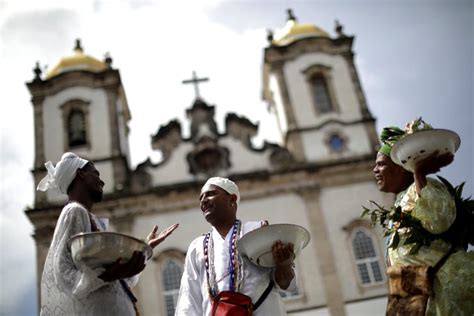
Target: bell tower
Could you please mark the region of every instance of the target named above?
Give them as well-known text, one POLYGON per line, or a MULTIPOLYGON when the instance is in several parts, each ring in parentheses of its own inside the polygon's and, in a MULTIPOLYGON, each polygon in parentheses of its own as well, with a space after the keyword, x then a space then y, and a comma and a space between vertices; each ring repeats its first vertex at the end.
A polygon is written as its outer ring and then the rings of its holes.
MULTIPOLYGON (((118 70, 112 68, 112 59, 109 55, 101 61, 84 53, 80 40, 76 40, 73 56, 63 58, 44 77, 38 63, 34 69, 35 77, 27 86, 31 94, 34 111, 35 136, 35 157, 34 166, 32 171, 36 186, 46 172, 44 163, 48 161, 57 162, 60 158, 63 152, 74 152, 83 157, 94 162, 106 184, 104 188, 104 194, 120 191, 125 187, 129 170, 128 122, 131 118, 124 90, 118 70)), ((44 193, 35 191, 35 207, 41 207, 63 200, 64 196, 51 192, 44 193)))
POLYGON ((299 23, 291 10, 288 10, 288 19, 285 27, 278 32, 268 31, 269 44, 264 53, 263 80, 263 97, 268 103, 270 108, 276 115, 281 135, 281 140, 298 161, 320 163, 342 161, 349 158, 366 157, 373 154, 378 143, 375 128, 375 120, 369 111, 356 68, 352 48, 354 37, 344 34, 342 26, 336 21, 336 37, 332 37, 325 31, 315 25, 299 23))

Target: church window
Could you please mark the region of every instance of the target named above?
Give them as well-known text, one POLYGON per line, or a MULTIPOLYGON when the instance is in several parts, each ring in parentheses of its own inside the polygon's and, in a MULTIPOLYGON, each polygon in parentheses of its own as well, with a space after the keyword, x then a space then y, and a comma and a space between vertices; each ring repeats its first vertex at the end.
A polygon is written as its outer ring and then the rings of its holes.
POLYGON ((67 102, 61 106, 62 112, 64 130, 63 131, 65 152, 73 148, 81 146, 89 146, 90 144, 89 126, 88 122, 89 118, 89 103, 78 99, 74 99, 67 102))
POLYGON ((165 312, 167 316, 172 316, 174 315, 177 302, 180 285, 181 278, 183 271, 183 266, 181 262, 175 259, 166 259, 162 265, 161 272, 161 277, 162 293, 164 302, 164 306, 165 312))
POLYGON ((79 110, 72 110, 69 115, 68 124, 68 137, 69 147, 73 147, 83 145, 85 145, 87 141, 86 140, 85 117, 83 112, 79 110))
POLYGON ((343 151, 345 147, 345 139, 338 134, 336 132, 335 134, 331 134, 328 140, 328 143, 330 147, 334 152, 338 152, 338 153, 343 151))
POLYGON ((332 68, 325 65, 315 64, 302 71, 304 76, 305 76, 308 89, 315 111, 317 115, 335 112, 339 112, 334 86, 334 81, 332 78, 333 73, 332 68))
POLYGON ((317 74, 311 77, 310 82, 313 98, 314 103, 318 113, 325 113, 332 112, 334 109, 331 99, 327 84, 325 77, 321 74, 317 74))
POLYGON ((382 272, 382 266, 374 244, 374 240, 372 234, 364 228, 358 228, 353 231, 351 241, 352 250, 357 274, 358 274, 359 282, 364 286, 376 284, 384 282, 384 275, 382 272))

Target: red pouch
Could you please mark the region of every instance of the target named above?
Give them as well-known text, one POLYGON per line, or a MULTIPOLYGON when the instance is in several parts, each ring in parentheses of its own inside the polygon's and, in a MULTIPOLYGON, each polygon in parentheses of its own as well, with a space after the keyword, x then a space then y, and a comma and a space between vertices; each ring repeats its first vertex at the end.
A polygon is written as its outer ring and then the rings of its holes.
POLYGON ((212 305, 211 316, 252 316, 253 309, 253 305, 252 301, 250 297, 241 293, 229 291, 221 291, 213 300, 212 305))

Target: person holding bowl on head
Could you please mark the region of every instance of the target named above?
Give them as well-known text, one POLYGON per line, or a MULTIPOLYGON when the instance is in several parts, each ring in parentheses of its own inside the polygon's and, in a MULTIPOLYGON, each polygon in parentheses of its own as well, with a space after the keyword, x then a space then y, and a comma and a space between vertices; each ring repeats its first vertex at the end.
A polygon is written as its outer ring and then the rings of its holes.
MULTIPOLYGON (((373 223, 381 223, 388 238, 386 247, 389 284, 389 295, 386 315, 392 316, 405 315, 474 315, 474 252, 466 252, 467 246, 465 239, 456 237, 469 224, 458 217, 467 215, 444 183, 426 176, 435 173, 453 161, 453 153, 447 152, 440 154, 436 151, 414 163, 413 173, 396 164, 391 158, 393 146, 404 137, 410 137, 407 131, 414 132, 417 124, 424 123, 421 118, 407 125, 407 130, 403 130, 397 127, 385 127, 381 134, 382 146, 377 154, 373 171, 380 191, 396 194, 394 207, 390 210, 386 210, 376 204, 378 209, 374 211, 366 209, 373 217, 373 223)), ((428 124, 427 130, 433 129, 428 124)))
MULTIPOLYGON (((67 244, 69 239, 73 236, 80 233, 107 230, 108 222, 97 218, 92 212, 93 205, 102 200, 104 182, 100 179, 100 175, 93 163, 81 158, 75 154, 69 152, 63 154, 61 160, 54 166, 50 161, 45 164, 48 173, 39 183, 37 189, 43 191, 54 189, 68 196, 68 201, 62 210, 57 222, 51 244, 45 261, 41 283, 41 315, 118 315, 129 316, 137 314, 136 299, 130 289, 138 282, 138 275, 145 267, 145 255, 141 252, 135 252, 129 262, 121 262, 120 259, 109 267, 93 270, 83 264, 77 266, 73 261, 72 256, 67 244)), ((160 233, 156 224, 147 239, 148 245, 154 248, 162 242, 177 228, 178 224, 174 224, 160 233)))
POLYGON ((286 244, 280 241, 275 241, 272 248, 272 253, 275 264, 275 268, 266 268, 255 265, 246 258, 241 256, 237 250, 237 241, 244 235, 269 223, 265 221, 245 222, 238 220, 236 214, 240 199, 240 195, 237 185, 229 179, 217 177, 211 177, 202 187, 200 197, 200 208, 206 221, 211 225, 210 232, 193 240, 188 249, 175 314, 176 316, 197 315, 230 315, 234 316, 247 315, 286 315, 278 290, 294 291, 296 287, 296 280, 293 266, 294 252, 292 243, 286 244))

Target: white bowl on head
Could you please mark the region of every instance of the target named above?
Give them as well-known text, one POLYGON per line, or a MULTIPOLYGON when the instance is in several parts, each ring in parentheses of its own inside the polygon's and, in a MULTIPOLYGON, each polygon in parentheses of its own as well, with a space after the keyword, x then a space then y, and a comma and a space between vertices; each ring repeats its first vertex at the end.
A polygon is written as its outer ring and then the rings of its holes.
POLYGON ((414 172, 414 167, 417 162, 427 157, 437 151, 439 155, 449 152, 453 154, 456 152, 460 145, 461 140, 458 134, 450 130, 440 129, 434 129, 430 130, 424 130, 407 135, 395 143, 391 151, 391 157, 392 161, 409 171, 414 172))
POLYGON ((240 254, 246 257, 255 264, 264 267, 273 267, 275 264, 273 260, 272 247, 275 242, 279 240, 286 244, 291 242, 294 246, 294 250, 295 256, 298 256, 302 249, 309 243, 310 235, 306 229, 298 225, 290 224, 273 224, 269 225, 263 226, 244 235, 237 243, 237 248, 240 254))
POLYGON ((146 260, 150 259, 153 253, 152 248, 142 240, 123 234, 112 232, 92 232, 88 233, 81 233, 71 237, 68 242, 68 246, 71 251, 73 261, 78 266, 84 264, 93 269, 104 267, 112 264, 121 258, 123 263, 127 262, 132 256, 135 251, 143 252, 145 256, 146 260))

